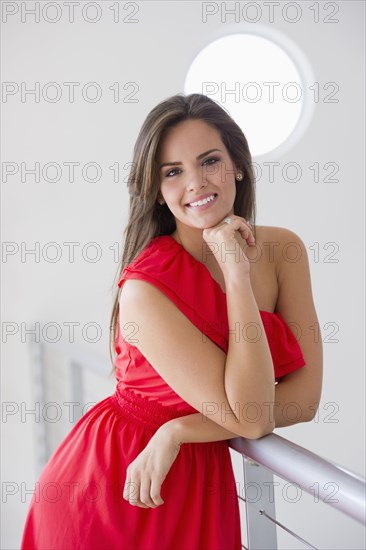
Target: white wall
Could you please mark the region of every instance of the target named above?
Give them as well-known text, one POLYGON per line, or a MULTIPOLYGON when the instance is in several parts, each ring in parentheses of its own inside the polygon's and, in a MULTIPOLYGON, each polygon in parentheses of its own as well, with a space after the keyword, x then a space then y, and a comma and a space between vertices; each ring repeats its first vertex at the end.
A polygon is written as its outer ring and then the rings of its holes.
MULTIPOLYGON (((2 319, 3 331, 15 326, 15 334, 2 339, 2 400, 21 408, 33 406, 26 335, 22 337, 21 324, 28 329, 33 321, 60 323, 64 343, 68 341, 65 322, 77 322, 76 341, 108 358, 108 330, 113 279, 117 268, 111 247, 120 240, 127 218, 128 197, 123 166, 131 161, 133 145, 142 122, 151 108, 164 98, 182 91, 185 74, 196 53, 216 35, 232 27, 233 19, 221 22, 221 13, 202 23, 200 2, 139 2, 129 8, 120 3, 120 23, 113 23, 112 2, 99 2, 102 18, 93 24, 82 19, 80 6, 75 9, 75 23, 69 23, 67 8, 59 1, 61 20, 53 24, 28 16, 23 24, 19 11, 2 23, 2 80, 7 82, 26 83, 28 88, 56 81, 64 92, 59 102, 35 101, 32 95, 22 102, 19 92, 2 102, 3 129, 2 161, 31 166, 55 161, 64 168, 59 182, 36 181, 29 174, 23 182, 18 173, 2 183, 2 241, 33 249, 37 242, 46 255, 46 243, 57 242, 63 255, 53 264, 41 254, 37 262, 32 255, 22 256, 20 251, 3 259, 2 319), (78 167, 74 183, 69 181, 65 161, 85 164, 92 161, 100 165, 104 174, 96 184, 84 180, 78 167), (94 321, 102 327, 102 337, 95 345, 83 341, 81 326, 94 321), (98 82, 104 94, 97 103, 87 103, 79 91, 88 82, 98 82), (98 242, 103 257, 93 263, 82 257, 81 248, 89 242, 98 242), (73 103, 68 102, 66 82, 79 82, 73 103), (126 102, 132 88, 122 89, 126 82, 137 83, 136 103, 126 102), (122 171, 119 183, 114 183, 109 167, 118 162, 122 171), (119 81, 122 99, 115 104, 110 86, 119 81), (66 242, 77 242, 74 262, 69 261, 66 242), (137 23, 127 23, 128 13, 137 23)), ((278 11, 272 24, 268 19, 268 10, 261 2, 262 16, 259 22, 289 35, 307 55, 321 88, 329 82, 337 82, 339 103, 318 102, 312 124, 300 142, 279 160, 282 166, 289 162, 299 162, 304 175, 296 185, 277 178, 272 184, 264 176, 257 186, 258 224, 288 227, 300 235, 308 247, 315 302, 324 339, 332 334, 331 323, 338 325, 337 343, 324 343, 324 386, 318 421, 276 430, 278 434, 364 476, 365 451, 364 362, 364 135, 364 2, 352 1, 329 3, 339 7, 336 24, 324 22, 324 17, 331 14, 320 1, 320 22, 314 23, 311 2, 301 2, 302 18, 296 23, 288 23, 278 11), (334 162, 339 166, 338 183, 328 183, 323 179, 330 171, 322 170, 320 183, 315 183, 310 165, 334 162), (335 243, 337 264, 326 261, 333 248, 326 243, 335 243), (319 242, 320 258, 315 262, 313 248, 319 242), (334 406, 336 423, 329 421, 334 406)), ((36 480, 34 461, 34 416, 28 415, 23 419, 20 412, 2 419, 2 482, 13 483, 15 494, 2 500, 2 548, 18 548, 30 496, 21 499, 21 482, 31 489, 36 480)), ((289 505, 279 499, 277 508, 289 524, 320 548, 363 548, 362 527, 322 505, 289 505)), ((294 542, 279 534, 280 548, 294 548, 294 542)), ((6 4, 32 8, 35 2, 2 2, 3 15, 6 4)), ((85 14, 92 18, 95 12, 91 9, 85 14)), ((50 8, 48 18, 55 17, 50 8)))

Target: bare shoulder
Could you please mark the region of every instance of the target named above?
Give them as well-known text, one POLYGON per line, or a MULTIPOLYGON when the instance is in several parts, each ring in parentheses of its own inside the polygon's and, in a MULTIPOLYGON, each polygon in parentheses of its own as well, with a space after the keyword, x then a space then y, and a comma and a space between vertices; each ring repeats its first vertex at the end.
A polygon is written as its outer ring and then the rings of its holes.
POLYGON ((307 320, 316 318, 316 314, 313 299, 312 292, 311 275, 307 248, 303 240, 300 235, 291 229, 283 227, 267 226, 261 226, 258 233, 260 236, 259 242, 264 245, 271 243, 275 260, 276 273, 278 285, 278 299, 276 309, 280 311, 285 318, 295 317, 301 317, 300 310, 302 314, 307 313, 307 320))
POLYGON ((275 226, 256 226, 256 243, 261 249, 262 253, 270 263, 274 265, 279 284, 281 275, 286 268, 290 264, 298 261, 300 257, 307 260, 307 254, 305 245, 300 236, 292 230, 288 228, 275 226))
POLYGON ((257 240, 261 242, 273 241, 274 243, 279 242, 286 242, 292 240, 301 240, 298 234, 290 229, 284 227, 272 226, 256 226, 257 240))
POLYGON ((296 233, 288 228, 275 226, 270 226, 256 225, 257 234, 259 238, 264 239, 275 236, 278 237, 287 235, 289 236, 291 235, 296 236, 296 233))

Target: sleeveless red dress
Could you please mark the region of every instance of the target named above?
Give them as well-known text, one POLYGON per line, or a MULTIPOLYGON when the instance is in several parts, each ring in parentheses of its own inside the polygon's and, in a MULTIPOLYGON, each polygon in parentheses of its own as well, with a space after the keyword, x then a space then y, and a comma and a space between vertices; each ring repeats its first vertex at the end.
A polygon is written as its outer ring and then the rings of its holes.
MULTIPOLYGON (((145 447, 159 426, 171 419, 198 412, 173 391, 133 344, 133 333, 126 342, 118 330, 116 336, 116 391, 89 410, 76 424, 50 458, 43 470, 31 500, 21 543, 22 550, 241 550, 240 516, 235 480, 227 441, 184 444, 160 488, 164 504, 154 509, 133 506, 122 498, 127 467, 145 447)), ((225 294, 206 268, 169 235, 153 238, 137 257, 123 271, 118 287, 128 278, 143 279, 156 286, 170 298, 195 326, 227 353, 228 347, 228 323, 225 294)), ((276 379, 306 364, 295 336, 279 313, 260 311, 274 364, 276 379)), ((164 345, 164 335, 157 345, 164 345)))

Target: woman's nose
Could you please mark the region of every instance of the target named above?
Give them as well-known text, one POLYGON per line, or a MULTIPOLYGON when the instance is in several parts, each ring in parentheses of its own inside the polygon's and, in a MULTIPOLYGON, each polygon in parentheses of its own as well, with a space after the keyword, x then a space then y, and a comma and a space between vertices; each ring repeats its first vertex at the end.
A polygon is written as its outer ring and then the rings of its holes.
POLYGON ((190 174, 189 179, 187 186, 187 189, 190 190, 201 189, 202 187, 206 187, 207 183, 204 171, 201 169, 197 169, 190 174))

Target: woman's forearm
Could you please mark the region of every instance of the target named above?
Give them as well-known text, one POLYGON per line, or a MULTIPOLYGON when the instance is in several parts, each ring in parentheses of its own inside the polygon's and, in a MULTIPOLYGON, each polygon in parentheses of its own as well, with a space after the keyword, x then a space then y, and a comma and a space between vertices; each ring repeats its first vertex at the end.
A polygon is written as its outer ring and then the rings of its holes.
POLYGON ((200 413, 194 413, 189 415, 177 418, 167 422, 159 428, 158 432, 166 432, 169 438, 173 440, 176 443, 194 443, 218 441, 238 437, 238 434, 231 432, 202 414, 200 413))
POLYGON ((270 419, 273 414, 273 406, 275 391, 274 367, 268 342, 265 336, 265 329, 256 302, 249 279, 233 275, 225 277, 226 294, 229 330, 229 342, 225 366, 224 381, 226 394, 230 405, 241 425, 247 427, 248 432, 257 433, 267 433, 274 428, 274 423, 270 419), (248 409, 243 406, 248 403, 248 409), (253 414, 257 417, 253 420, 253 414))
MULTIPOLYGON (((206 416, 199 413, 188 415, 174 419, 164 424, 159 430, 167 432, 168 436, 178 443, 185 443, 208 442, 232 439, 239 436, 213 421, 206 416)), ((309 420, 309 413, 312 409, 296 402, 297 407, 294 407, 294 397, 293 388, 280 383, 275 386, 275 402, 273 412, 275 424, 275 428, 288 426, 309 420), (304 414, 299 415, 300 409, 304 414)))

